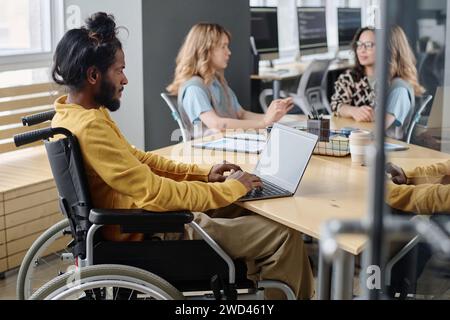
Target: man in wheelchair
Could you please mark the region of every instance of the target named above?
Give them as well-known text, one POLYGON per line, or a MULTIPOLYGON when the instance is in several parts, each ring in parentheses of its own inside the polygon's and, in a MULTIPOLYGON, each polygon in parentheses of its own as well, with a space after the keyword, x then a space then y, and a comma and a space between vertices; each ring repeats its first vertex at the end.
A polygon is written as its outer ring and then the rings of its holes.
MULTIPOLYGON (((129 144, 108 113, 119 109, 122 92, 128 81, 124 73, 125 59, 113 16, 103 13, 97 13, 88 19, 85 27, 68 31, 59 43, 55 53, 52 75, 55 82, 68 88, 68 94, 57 99, 55 103, 55 115, 52 121, 52 128, 60 127, 67 129, 78 139, 93 208, 112 209, 141 209, 157 212, 188 210, 193 212, 195 222, 203 228, 224 250, 231 258, 246 261, 247 278, 254 281, 267 280, 281 281, 291 288, 298 299, 310 299, 313 295, 313 277, 307 254, 300 233, 262 217, 240 209, 232 204, 252 189, 262 185, 258 177, 242 171, 240 167, 228 163, 208 167, 173 162, 153 153, 141 151, 129 144), (223 175, 231 171, 228 176, 223 175)), ((107 225, 102 228, 102 236, 109 241, 143 241, 147 239, 144 233, 121 228, 117 225, 107 225)), ((164 240, 197 240, 203 238, 186 223, 181 233, 157 233, 152 236, 164 240)), ((267 289, 264 297, 271 299, 281 299, 285 297, 282 291, 275 289, 267 289)), ((181 262, 173 267, 184 269, 181 262)))

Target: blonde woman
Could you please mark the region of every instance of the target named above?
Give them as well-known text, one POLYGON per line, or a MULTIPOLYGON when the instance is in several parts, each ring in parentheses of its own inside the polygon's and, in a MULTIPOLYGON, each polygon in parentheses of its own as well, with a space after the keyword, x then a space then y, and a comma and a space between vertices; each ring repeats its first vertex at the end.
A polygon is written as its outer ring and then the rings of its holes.
POLYGON ((198 23, 191 28, 177 56, 174 80, 167 88, 168 92, 178 96, 178 101, 180 112, 185 122, 189 121, 191 127, 195 122, 200 121, 209 129, 216 131, 228 129, 258 129, 267 127, 280 120, 293 106, 293 102, 291 98, 273 101, 266 114, 259 114, 247 111, 242 108, 235 94, 228 85, 223 73, 227 67, 231 54, 229 47, 231 35, 227 30, 218 24, 204 23, 198 23))
POLYGON ((413 114, 415 102, 415 96, 421 96, 425 91, 423 87, 419 84, 416 66, 416 59, 410 46, 407 38, 404 32, 398 25, 392 28, 389 46, 391 53, 391 57, 389 65, 389 74, 391 81, 390 89, 387 101, 386 127, 388 136, 397 139, 403 139, 407 130, 407 126, 411 121, 413 114))

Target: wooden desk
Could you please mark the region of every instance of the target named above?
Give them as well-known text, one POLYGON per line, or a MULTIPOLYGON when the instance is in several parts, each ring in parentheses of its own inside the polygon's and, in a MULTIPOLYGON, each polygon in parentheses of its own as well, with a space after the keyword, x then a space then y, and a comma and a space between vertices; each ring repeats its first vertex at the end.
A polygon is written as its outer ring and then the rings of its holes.
MULTIPOLYGON (((369 175, 369 168, 353 164, 350 157, 340 158, 314 155, 303 177, 300 185, 294 197, 246 202, 240 205, 250 210, 318 239, 320 235, 320 228, 323 223, 332 218, 341 219, 363 219, 368 211, 368 199, 367 195, 369 175)), ((257 161, 257 155, 248 155, 226 152, 196 149, 192 148, 190 143, 167 147, 153 152, 178 161, 207 164, 217 164, 225 160, 236 163, 245 170, 252 171, 257 161)), ((387 153, 387 159, 409 170, 420 165, 426 165, 450 159, 450 155, 413 145, 409 145, 410 150, 387 153)), ((364 237, 356 236, 342 237, 339 241, 341 248, 353 255, 359 255, 363 250, 365 243, 364 237)), ((331 129, 339 129, 345 127, 351 127, 372 130, 373 123, 357 123, 353 120, 331 117, 331 129)), ((303 116, 288 115, 282 121, 304 120, 303 116)), ((399 144, 403 143, 389 139, 389 141, 399 144)))
MULTIPOLYGON (((258 75, 252 75, 249 77, 253 80, 272 81, 273 85, 273 96, 274 100, 280 98, 281 81, 290 79, 294 79, 300 77, 304 73, 308 66, 309 66, 310 62, 298 62, 293 64, 278 65, 272 69, 261 69, 258 75)), ((347 69, 353 66, 348 62, 344 62, 336 61, 331 64, 328 71, 333 71, 341 69, 347 69)))
MULTIPOLYGON (((243 207, 318 239, 322 224, 330 219, 363 219, 367 213, 369 168, 353 165, 349 157, 341 158, 313 156, 295 196, 291 198, 265 200, 242 203, 243 207)), ((2 255, 2 237, 6 234, 5 219, 12 218, 17 211, 17 218, 29 216, 22 215, 28 207, 33 214, 49 214, 50 219, 58 219, 62 218, 57 207, 56 192, 44 148, 38 147, 20 151, 26 161, 17 164, 14 157, 6 154, 0 156, 0 264, 8 262, 2 255), (34 210, 36 200, 53 203, 55 210, 34 210), (19 176, 12 172, 22 172, 19 176), (24 207, 10 207, 19 205, 24 207)), ((239 164, 246 170, 251 171, 257 162, 257 156, 234 153, 226 153, 192 148, 190 142, 155 150, 154 152, 171 159, 191 163, 216 164, 225 160, 239 164)), ((388 153, 388 159, 408 169, 420 165, 426 165, 450 159, 450 155, 417 146, 411 145, 408 151, 388 153)), ((363 251, 366 241, 365 236, 341 236, 337 242, 352 258, 363 251)), ((371 129, 374 124, 356 123, 351 120, 332 117, 331 128, 337 129, 348 126, 371 129)), ((303 120, 303 117, 290 115, 283 119, 284 121, 303 120)), ((17 255, 10 258, 11 263, 20 262, 17 255)))
MULTIPOLYGON (((369 201, 368 196, 370 173, 369 168, 353 164, 350 157, 340 158, 321 156, 313 156, 294 197, 240 203, 241 206, 261 215, 313 237, 319 240, 322 225, 330 219, 351 220, 360 220, 366 217, 369 209, 368 205, 369 201)), ((239 164, 244 170, 252 171, 257 161, 257 156, 197 149, 191 149, 191 143, 187 143, 157 150, 154 152, 175 160, 183 160, 183 162, 193 162, 207 164, 216 164, 225 160, 239 164), (179 157, 182 155, 189 155, 186 157, 179 157)), ((449 160, 450 155, 413 145, 409 145, 410 150, 387 153, 387 159, 407 169, 411 169, 417 166, 427 165, 438 162, 449 160)), ((338 244, 344 251, 345 264, 348 268, 346 278, 353 282, 354 268, 354 257, 362 252, 368 239, 361 235, 345 235, 338 238, 338 244)), ((373 124, 369 123, 357 123, 352 120, 332 117, 331 122, 331 128, 353 127, 372 130, 373 124)), ((348 284, 349 291, 344 296, 351 298, 353 286, 348 284)), ((288 116, 290 121, 294 119, 303 120, 303 117, 295 116, 288 116)), ((319 275, 324 272, 319 265, 319 275)), ((392 142, 402 144, 404 143, 388 139, 392 142)))

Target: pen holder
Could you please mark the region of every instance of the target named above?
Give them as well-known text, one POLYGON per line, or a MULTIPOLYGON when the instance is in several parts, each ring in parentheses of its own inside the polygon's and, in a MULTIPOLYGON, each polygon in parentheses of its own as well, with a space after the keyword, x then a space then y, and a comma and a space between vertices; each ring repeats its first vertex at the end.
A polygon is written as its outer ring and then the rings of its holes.
POLYGON ((308 119, 307 122, 307 131, 312 134, 319 136, 319 141, 324 142, 329 142, 330 130, 330 120, 328 119, 308 119))

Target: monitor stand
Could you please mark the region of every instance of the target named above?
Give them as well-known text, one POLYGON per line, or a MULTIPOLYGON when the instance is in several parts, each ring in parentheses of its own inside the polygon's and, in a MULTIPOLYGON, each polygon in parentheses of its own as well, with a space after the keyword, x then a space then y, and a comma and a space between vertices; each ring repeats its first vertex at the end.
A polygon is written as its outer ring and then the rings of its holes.
POLYGON ((274 63, 273 65, 273 60, 268 60, 264 59, 266 60, 260 60, 259 67, 259 69, 273 69, 274 63))
POLYGON ((296 63, 299 62, 299 56, 298 54, 296 55, 287 55, 273 60, 272 62, 274 66, 275 67, 280 66, 291 65, 296 63))
POLYGON ((349 49, 343 49, 345 50, 340 50, 337 55, 337 59, 342 60, 351 60, 353 51, 349 49))
POLYGON ((331 52, 326 52, 322 53, 318 53, 303 55, 301 57, 301 61, 304 62, 308 62, 314 60, 333 59, 335 59, 335 55, 331 52))

